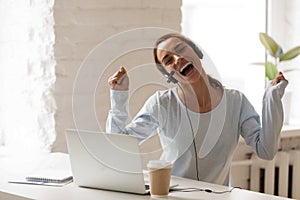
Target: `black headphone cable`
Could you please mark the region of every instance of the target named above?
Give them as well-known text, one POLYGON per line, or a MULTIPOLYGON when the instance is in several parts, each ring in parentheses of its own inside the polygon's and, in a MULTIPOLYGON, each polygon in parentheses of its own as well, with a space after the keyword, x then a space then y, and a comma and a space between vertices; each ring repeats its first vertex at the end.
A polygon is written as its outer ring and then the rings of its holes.
POLYGON ((186 112, 189 122, 189 123, 191 130, 193 141, 194 152, 195 154, 196 172, 197 180, 200 181, 198 167, 198 156, 195 140, 195 135, 192 124, 190 116, 188 110, 186 103, 186 97, 183 89, 179 83, 177 83, 177 84, 181 90, 183 94, 184 99, 184 103, 186 112))

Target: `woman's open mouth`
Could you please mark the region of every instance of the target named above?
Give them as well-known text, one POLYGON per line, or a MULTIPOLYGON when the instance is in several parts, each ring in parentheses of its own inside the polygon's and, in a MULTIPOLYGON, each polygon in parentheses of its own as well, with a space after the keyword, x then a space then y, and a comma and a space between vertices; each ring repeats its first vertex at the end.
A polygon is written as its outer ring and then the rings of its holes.
POLYGON ((188 62, 190 63, 188 63, 183 67, 181 68, 180 73, 181 75, 185 76, 195 67, 191 64, 193 63, 188 62))

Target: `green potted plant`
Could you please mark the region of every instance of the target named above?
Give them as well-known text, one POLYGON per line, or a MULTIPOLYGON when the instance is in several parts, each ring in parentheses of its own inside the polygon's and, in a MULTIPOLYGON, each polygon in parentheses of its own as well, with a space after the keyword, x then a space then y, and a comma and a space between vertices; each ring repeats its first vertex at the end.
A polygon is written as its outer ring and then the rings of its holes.
MULTIPOLYGON (((285 52, 284 52, 282 48, 275 40, 265 33, 259 33, 259 37, 260 41, 267 51, 268 54, 272 57, 272 61, 267 61, 264 63, 265 69, 265 75, 269 80, 273 80, 275 77, 278 71, 278 66, 280 62, 291 60, 297 57, 300 53, 300 46, 295 47, 285 52)), ((288 70, 292 70, 294 69, 290 69, 288 70)))

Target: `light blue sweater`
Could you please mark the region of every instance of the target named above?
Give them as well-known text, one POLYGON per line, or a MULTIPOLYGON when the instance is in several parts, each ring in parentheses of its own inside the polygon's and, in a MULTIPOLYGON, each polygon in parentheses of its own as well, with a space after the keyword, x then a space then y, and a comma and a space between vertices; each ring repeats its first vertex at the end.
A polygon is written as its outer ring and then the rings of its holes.
POLYGON ((231 161, 240 136, 241 135, 247 143, 260 158, 272 160, 276 154, 281 130, 283 123, 283 110, 281 100, 288 82, 282 81, 275 86, 269 86, 266 90, 263 99, 263 107, 261 116, 262 122, 260 121, 260 117, 246 97, 239 91, 235 90, 225 89, 222 100, 218 106, 210 112, 206 113, 196 113, 187 109, 179 98, 176 87, 162 91, 158 91, 149 98, 134 119, 129 124, 125 124, 128 119, 127 105, 128 101, 128 91, 121 91, 111 90, 111 109, 109 113, 106 125, 106 131, 114 133, 123 133, 137 136, 141 140, 145 139, 156 132, 159 134, 163 149, 162 159, 173 162, 173 167, 172 174, 177 176, 194 179, 197 179, 195 158, 197 157, 199 176, 200 180, 213 183, 228 185, 231 161), (193 142, 193 131, 194 133, 197 152, 197 156, 195 156, 193 142), (189 116, 191 120, 192 128, 189 122, 189 116))

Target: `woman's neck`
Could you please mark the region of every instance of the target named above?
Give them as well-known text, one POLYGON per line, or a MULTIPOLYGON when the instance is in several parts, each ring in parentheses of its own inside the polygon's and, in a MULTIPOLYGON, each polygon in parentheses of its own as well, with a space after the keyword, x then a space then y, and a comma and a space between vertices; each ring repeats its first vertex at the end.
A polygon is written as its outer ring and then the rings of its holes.
POLYGON ((178 91, 179 96, 180 98, 190 110, 200 113, 205 113, 209 112, 216 107, 219 103, 222 97, 223 92, 222 88, 214 87, 212 87, 208 80, 200 79, 200 80, 191 84, 183 84, 181 85, 182 89, 178 91))

